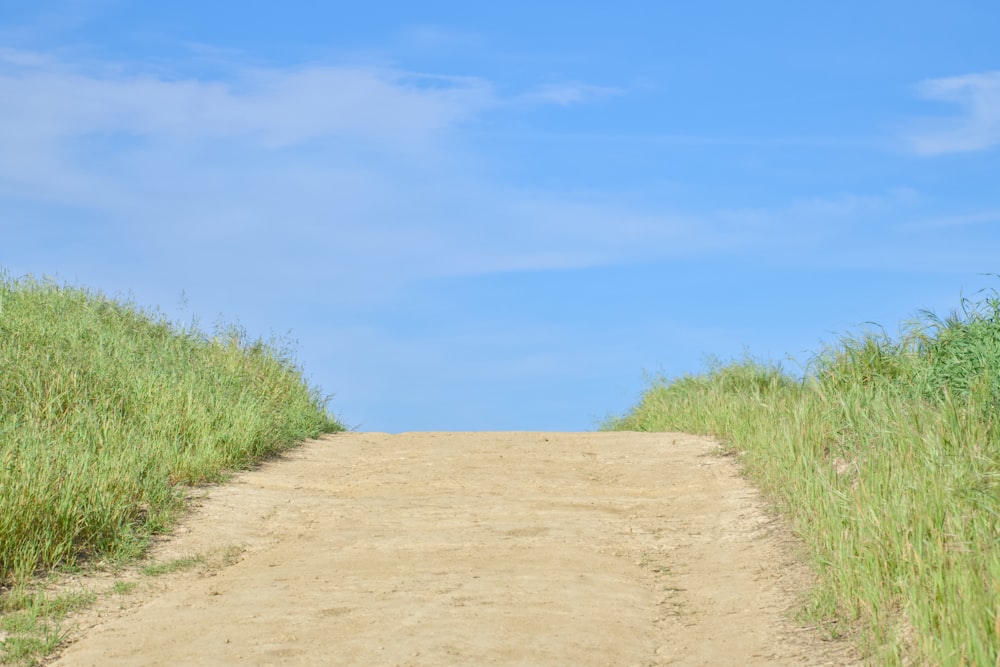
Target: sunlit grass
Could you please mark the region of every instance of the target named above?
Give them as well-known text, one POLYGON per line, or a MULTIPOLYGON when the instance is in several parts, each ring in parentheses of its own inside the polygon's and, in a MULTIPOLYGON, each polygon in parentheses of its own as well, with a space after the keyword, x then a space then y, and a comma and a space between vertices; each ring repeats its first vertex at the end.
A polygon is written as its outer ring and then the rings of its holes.
POLYGON ((86 290, 27 279, 14 281, 0 274, 0 590, 53 567, 73 565, 82 559, 122 560, 141 554, 150 535, 167 527, 183 500, 183 486, 222 479, 227 471, 246 467, 301 440, 342 428, 326 410, 326 401, 306 383, 285 349, 260 341, 250 341, 236 328, 223 329, 211 337, 192 327, 176 326, 157 314, 86 290))
POLYGON ((142 568, 141 572, 148 576, 158 576, 175 572, 187 570, 203 562, 203 558, 199 556, 182 558, 162 563, 156 563, 148 565, 142 568))
POLYGON ((820 581, 812 596, 811 610, 829 628, 857 628, 859 641, 874 664, 980 665, 998 667, 1000 644, 1000 432, 997 421, 1000 398, 1000 302, 994 293, 977 302, 962 300, 962 310, 943 320, 925 312, 896 339, 874 330, 846 338, 815 356, 804 379, 792 378, 775 365, 751 360, 712 366, 705 374, 652 382, 632 411, 608 424, 608 428, 649 431, 686 431, 712 435, 740 454, 748 472, 791 518, 809 548, 820 581))
POLYGON ((5 638, 0 645, 0 663, 19 665, 35 665, 39 657, 48 654, 62 641, 65 634, 62 623, 67 614, 91 604, 97 596, 88 592, 73 592, 51 597, 41 592, 29 592, 22 587, 16 587, 0 599, 0 633, 5 638))

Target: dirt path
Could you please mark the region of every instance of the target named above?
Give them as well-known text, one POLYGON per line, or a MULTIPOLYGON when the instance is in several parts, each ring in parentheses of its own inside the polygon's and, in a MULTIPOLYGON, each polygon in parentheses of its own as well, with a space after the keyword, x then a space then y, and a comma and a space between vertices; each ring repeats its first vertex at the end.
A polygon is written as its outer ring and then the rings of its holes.
POLYGON ((711 440, 676 434, 592 433, 427 433, 394 435, 350 432, 315 441, 211 491, 174 535, 154 550, 159 561, 198 554, 214 565, 161 578, 128 596, 102 596, 103 603, 78 619, 73 641, 53 664, 62 666, 171 665, 856 665, 843 643, 823 641, 813 629, 795 627, 788 615, 809 575, 795 560, 792 540, 738 473, 733 459, 719 456, 711 440))

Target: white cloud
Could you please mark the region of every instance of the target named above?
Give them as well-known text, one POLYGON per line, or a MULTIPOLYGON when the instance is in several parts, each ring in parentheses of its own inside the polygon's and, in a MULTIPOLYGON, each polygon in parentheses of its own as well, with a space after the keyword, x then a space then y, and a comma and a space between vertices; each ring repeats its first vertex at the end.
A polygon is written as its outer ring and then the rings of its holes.
POLYGON ((920 220, 902 225, 902 229, 913 230, 949 229, 974 226, 1000 222, 1000 208, 972 213, 948 215, 920 220))
POLYGON ((516 270, 590 266, 631 256, 675 223, 623 208, 511 191, 478 175, 472 163, 440 139, 488 111, 506 106, 580 103, 609 90, 580 83, 553 85, 500 100, 489 82, 480 78, 439 76, 385 69, 315 65, 281 69, 245 69, 226 81, 133 74, 112 63, 91 63, 87 69, 29 52, 5 50, 0 55, 0 109, 0 196, 96 211, 116 223, 133 243, 192 256, 215 252, 221 241, 252 256, 274 252, 282 243, 299 244, 302 254, 349 248, 330 272, 342 278, 378 273, 372 284, 386 283, 385 275, 416 277, 516 270))
POLYGON ((514 98, 515 103, 530 105, 547 104, 556 104, 562 106, 571 106, 619 95, 624 92, 619 88, 587 84, 579 82, 562 82, 539 86, 514 98))
POLYGON ((122 133, 192 140, 206 138, 238 138, 270 146, 283 146, 337 136, 370 141, 387 147, 404 148, 423 144, 437 132, 445 130, 496 103, 490 84, 480 79, 436 76, 381 69, 344 66, 307 66, 294 69, 247 69, 236 82, 163 79, 146 75, 100 76, 63 67, 33 54, 8 50, 0 55, 0 119, 9 134, 56 138, 102 133, 122 133))
POLYGON ((918 91, 924 98, 957 104, 963 113, 958 117, 941 121, 925 121, 922 129, 914 134, 910 140, 911 146, 918 154, 929 155, 987 150, 1000 143, 1000 70, 952 77, 926 80, 919 84, 918 91))
POLYGON ((831 197, 798 200, 791 205, 789 213, 807 220, 821 220, 837 217, 845 218, 851 216, 882 212, 918 203, 920 199, 920 192, 908 187, 896 187, 882 194, 872 195, 863 195, 846 193, 831 197))
MULTIPOLYGON (((397 70, 318 65, 281 69, 243 69, 226 81, 122 73, 125 68, 99 63, 86 70, 30 53, 0 52, 0 100, 0 151, 0 233, 33 216, 17 212, 30 205, 54 227, 74 225, 66 216, 103 221, 100 241, 134 270, 147 273, 163 284, 210 284, 221 290, 286 291, 297 285, 320 285, 327 301, 373 302, 418 279, 497 272, 577 268, 734 252, 784 252, 813 247, 849 221, 905 204, 905 192, 867 198, 853 195, 794 203, 783 208, 678 212, 611 194, 535 191, 498 182, 481 156, 469 156, 463 147, 461 127, 531 98, 534 104, 578 103, 608 91, 576 83, 501 97, 487 79, 424 75, 397 70)), ((86 264, 85 249, 68 247, 51 261, 66 270, 86 264)))
POLYGON ((424 51, 465 50, 481 46, 484 40, 483 36, 474 32, 457 30, 429 24, 417 24, 405 28, 400 35, 400 45, 424 51))

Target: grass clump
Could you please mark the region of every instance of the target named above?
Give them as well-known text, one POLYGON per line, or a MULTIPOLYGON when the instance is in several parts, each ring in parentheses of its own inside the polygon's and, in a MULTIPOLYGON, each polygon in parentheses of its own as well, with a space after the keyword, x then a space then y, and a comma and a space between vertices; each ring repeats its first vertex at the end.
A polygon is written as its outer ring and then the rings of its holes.
POLYGON ((94 601, 96 595, 86 592, 72 592, 53 597, 41 592, 28 592, 21 587, 8 593, 0 602, 0 634, 4 635, 0 646, 0 662, 7 664, 34 665, 39 658, 52 652, 65 636, 62 623, 68 613, 87 606, 94 601))
POLYGON ((820 580, 810 602, 813 615, 835 623, 824 626, 859 628, 859 640, 874 664, 1000 665, 1000 371, 1000 301, 994 292, 975 302, 963 298, 961 309, 944 320, 924 311, 897 339, 873 329, 844 339, 815 355, 803 379, 791 378, 778 365, 749 360, 713 365, 702 375, 653 380, 631 412, 606 424, 610 429, 652 431, 678 430, 712 435, 740 454, 748 472, 793 520, 809 549, 820 580))
POLYGON ((142 573, 148 576, 158 576, 162 575, 190 569, 203 562, 203 558, 198 555, 193 557, 179 558, 167 562, 150 564, 142 568, 142 573))
POLYGON ((123 581, 119 580, 113 585, 112 592, 115 594, 124 596, 132 593, 138 587, 138 583, 133 581, 123 581))
POLYGON ((262 341, 249 341, 239 329, 227 328, 214 337, 169 323, 162 316, 87 290, 28 279, 12 280, 0 273, 0 589, 56 566, 70 566, 85 558, 120 559, 139 555, 151 534, 164 529, 183 499, 183 486, 221 479, 227 471, 244 468, 299 441, 343 428, 326 410, 326 401, 308 385, 286 351, 262 341))

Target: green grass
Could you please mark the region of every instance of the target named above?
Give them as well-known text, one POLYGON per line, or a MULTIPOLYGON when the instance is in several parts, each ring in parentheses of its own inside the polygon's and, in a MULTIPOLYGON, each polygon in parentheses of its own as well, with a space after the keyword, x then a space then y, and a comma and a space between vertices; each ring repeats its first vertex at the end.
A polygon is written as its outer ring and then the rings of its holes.
POLYGON ((124 596, 133 593, 138 586, 138 583, 133 581, 120 581, 115 582, 111 591, 115 594, 124 596))
POLYGON ((180 327, 159 315, 87 290, 28 279, 13 280, 0 273, 0 591, 58 566, 68 567, 83 561, 129 559, 142 553, 151 534, 166 529, 183 503, 184 486, 223 479, 228 471, 244 468, 299 441, 343 428, 326 410, 326 401, 308 385, 286 351, 274 344, 248 340, 236 327, 209 336, 192 327, 180 327))
POLYGON ((995 291, 974 302, 963 298, 960 310, 944 320, 925 312, 895 339, 877 330, 846 338, 815 355, 803 379, 791 377, 775 364, 746 360, 723 365, 715 362, 704 375, 653 380, 631 412, 606 424, 610 430, 683 431, 712 435, 740 454, 748 473, 790 518, 807 545, 820 580, 810 599, 810 613, 833 633, 850 628, 873 665, 975 665, 1000 666, 1000 304, 995 291))
POLYGON ((53 598, 41 592, 28 592, 22 587, 18 587, 0 599, 0 631, 6 637, 0 645, 0 663, 19 665, 36 665, 39 658, 52 652, 65 636, 61 623, 69 612, 85 607, 94 601, 95 595, 88 592, 66 593, 53 598))
POLYGON ((203 558, 195 555, 194 557, 180 558, 161 563, 156 563, 148 565, 142 568, 141 572, 148 576, 157 576, 190 569, 203 562, 203 558))

